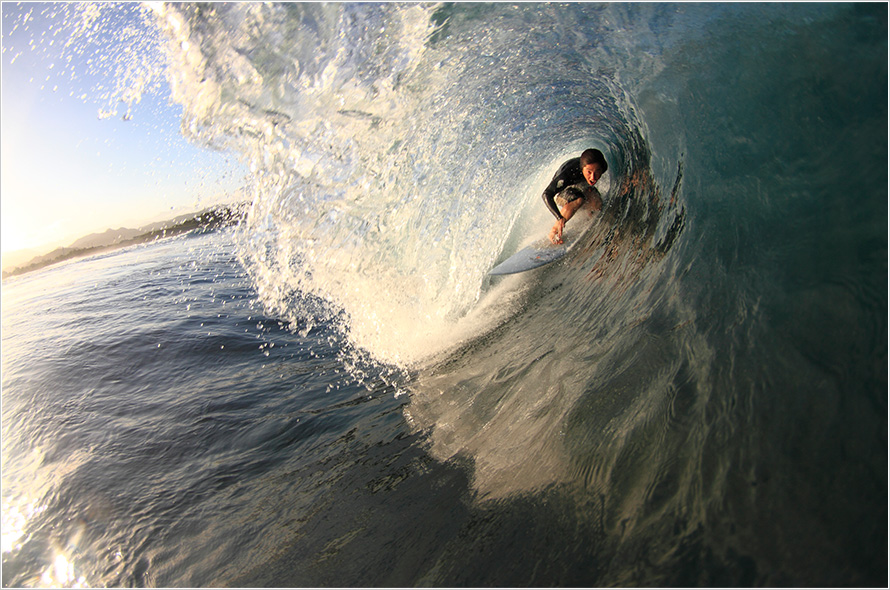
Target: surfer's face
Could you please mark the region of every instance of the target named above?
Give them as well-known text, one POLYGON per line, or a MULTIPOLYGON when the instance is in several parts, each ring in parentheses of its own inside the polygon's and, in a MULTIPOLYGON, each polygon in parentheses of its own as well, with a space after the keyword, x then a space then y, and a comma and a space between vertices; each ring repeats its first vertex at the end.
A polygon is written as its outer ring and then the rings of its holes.
POLYGON ((602 174, 599 163, 592 163, 582 167, 582 174, 590 186, 594 185, 598 180, 602 174))

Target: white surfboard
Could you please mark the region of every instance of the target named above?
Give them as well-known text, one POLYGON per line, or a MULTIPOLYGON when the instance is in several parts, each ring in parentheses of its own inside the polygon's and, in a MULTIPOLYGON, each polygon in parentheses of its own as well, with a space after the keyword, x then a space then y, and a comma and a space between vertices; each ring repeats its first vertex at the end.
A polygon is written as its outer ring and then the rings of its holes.
POLYGON ((505 275, 528 271, 556 261, 565 256, 568 251, 568 245, 564 243, 559 245, 552 244, 548 238, 544 238, 525 247, 500 264, 494 267, 488 274, 493 275, 505 275))
POLYGON ((528 271, 554 262, 562 258, 573 248, 592 225, 595 214, 600 208, 593 209, 586 203, 575 215, 570 222, 572 225, 564 230, 563 237, 563 244, 555 245, 546 237, 541 238, 524 247, 489 271, 489 275, 502 275, 513 274, 528 271))

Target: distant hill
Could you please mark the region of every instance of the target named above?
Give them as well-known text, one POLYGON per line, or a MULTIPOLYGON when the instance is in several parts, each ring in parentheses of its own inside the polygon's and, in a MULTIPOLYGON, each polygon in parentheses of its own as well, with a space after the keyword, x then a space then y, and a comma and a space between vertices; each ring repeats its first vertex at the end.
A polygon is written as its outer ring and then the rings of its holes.
POLYGON ((134 238, 147 232, 141 229, 118 228, 120 229, 109 229, 104 232, 92 234, 81 238, 74 242, 68 247, 73 249, 98 247, 116 244, 122 241, 134 238))
POLYGON ((177 235, 197 230, 207 231, 238 224, 246 215, 247 203, 234 205, 222 205, 213 207, 194 213, 182 215, 168 221, 151 224, 137 229, 121 228, 108 230, 104 232, 92 234, 79 239, 67 247, 58 248, 48 253, 34 258, 24 264, 2 272, 3 278, 19 275, 75 258, 177 235))

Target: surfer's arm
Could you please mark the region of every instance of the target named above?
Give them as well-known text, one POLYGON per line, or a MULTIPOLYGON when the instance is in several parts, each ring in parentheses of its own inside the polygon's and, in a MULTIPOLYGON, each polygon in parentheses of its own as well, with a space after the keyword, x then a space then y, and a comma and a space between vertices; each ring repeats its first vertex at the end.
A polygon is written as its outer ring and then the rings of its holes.
POLYGON ((542 197, 547 207, 556 219, 556 221, 548 236, 552 243, 557 244, 562 244, 562 234, 564 230, 566 219, 560 211, 555 202, 557 178, 554 178, 550 185, 543 192, 542 197))
POLYGON ((557 220, 564 220, 564 219, 556 204, 554 199, 556 192, 549 189, 552 187, 549 187, 543 192, 542 197, 547 207, 557 220))
POLYGON ((562 164, 547 186, 544 190, 542 196, 546 206, 558 221, 566 221, 555 202, 555 197, 559 191, 568 186, 578 181, 571 176, 575 169, 581 170, 578 167, 579 158, 575 158, 567 161, 562 164))

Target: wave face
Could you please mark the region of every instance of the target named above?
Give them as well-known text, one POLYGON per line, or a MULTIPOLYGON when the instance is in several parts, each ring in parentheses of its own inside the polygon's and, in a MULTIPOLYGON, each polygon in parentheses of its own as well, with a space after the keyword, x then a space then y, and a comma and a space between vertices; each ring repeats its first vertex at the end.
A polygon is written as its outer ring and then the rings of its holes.
MULTIPOLYGON (((850 535, 849 522, 867 519, 868 509, 849 506, 847 484, 819 484, 828 470, 832 481, 860 481, 854 494, 879 511, 886 490, 886 7, 748 5, 217 5, 168 8, 160 17, 176 42, 173 45, 172 89, 186 108, 184 128, 204 142, 243 153, 255 173, 253 209, 242 235, 241 256, 267 309, 309 330, 316 322, 335 320, 355 350, 373 360, 414 371, 407 417, 429 439, 432 455, 444 460, 469 457, 478 498, 493 500, 561 485, 594 506, 617 554, 631 560, 646 545, 654 578, 618 561, 608 584, 660 582, 656 565, 680 552, 723 563, 733 580, 843 580, 850 572, 824 566, 829 539, 850 535), (587 147, 602 148, 611 166, 600 187, 605 206, 569 260, 535 274, 492 283, 485 272, 530 236, 544 234, 549 223, 538 196, 558 164, 587 147), (843 461, 834 441, 862 450, 857 466, 843 461), (805 457, 831 457, 832 467, 818 466, 805 457)), ((869 543, 852 542, 849 555, 870 555, 869 543)), ((881 539, 880 530, 856 538, 881 539)))
MULTIPOLYGON (((610 178, 602 182, 621 216, 628 202, 647 210, 647 230, 654 233, 662 216, 658 184, 648 167, 650 155, 633 103, 621 84, 612 49, 598 46, 610 34, 602 7, 536 7, 518 11, 506 6, 360 5, 235 6, 203 8, 187 5, 160 15, 174 38, 173 97, 187 106, 185 128, 201 140, 244 153, 256 174, 255 197, 241 252, 265 303, 281 315, 305 323, 306 294, 324 302, 322 318, 336 310, 352 343, 379 361, 409 368, 446 348, 492 326, 492 322, 468 321, 492 287, 485 276, 520 226, 524 232, 540 206, 539 193, 561 161, 589 146, 602 148, 611 163, 610 178)), ((533 232, 547 231, 544 217, 533 232)), ((672 175, 681 154, 674 150, 672 175)))
MULTIPOLYGON (((266 311, 304 334, 333 323, 346 342, 344 355, 359 380, 368 364, 393 370, 409 397, 402 412, 434 458, 451 465, 472 465, 473 500, 501 508, 511 499, 561 494, 594 537, 577 541, 595 585, 879 585, 886 573, 887 200, 887 7, 882 5, 492 4, 248 4, 153 5, 150 19, 162 31, 165 72, 174 100, 184 106, 182 132, 198 142, 242 155, 252 171, 252 206, 238 236, 238 255, 266 311), (495 280, 486 275, 495 263, 550 227, 539 195, 559 164, 590 146, 604 151, 610 167, 598 186, 605 204, 568 258, 539 271, 495 280)), ((484 571, 469 551, 442 558, 431 571, 484 571)))

